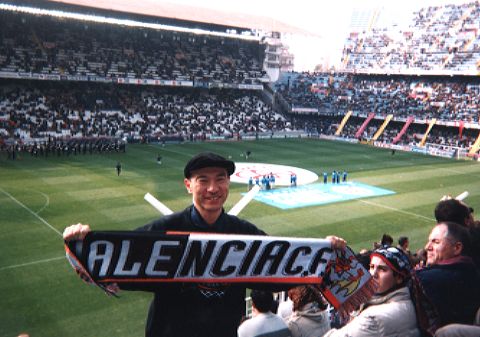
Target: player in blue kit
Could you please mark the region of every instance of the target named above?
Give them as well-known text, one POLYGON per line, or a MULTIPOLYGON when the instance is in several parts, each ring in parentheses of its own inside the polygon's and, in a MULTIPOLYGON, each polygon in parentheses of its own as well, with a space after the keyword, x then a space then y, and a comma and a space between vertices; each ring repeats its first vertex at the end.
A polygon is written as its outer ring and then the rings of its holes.
POLYGON ((274 173, 270 173, 269 179, 270 183, 271 190, 272 189, 273 189, 275 185, 276 180, 274 175, 272 174, 274 173))

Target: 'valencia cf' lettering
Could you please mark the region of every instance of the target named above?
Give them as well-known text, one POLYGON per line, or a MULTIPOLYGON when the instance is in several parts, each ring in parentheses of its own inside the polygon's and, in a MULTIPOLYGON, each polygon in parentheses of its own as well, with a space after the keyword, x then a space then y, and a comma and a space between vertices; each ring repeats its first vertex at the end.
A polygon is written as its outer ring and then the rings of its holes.
POLYGON ((100 240, 92 243, 90 247, 90 251, 88 257, 88 267, 90 271, 95 271, 98 267, 98 275, 101 277, 105 276, 110 265, 114 248, 114 244, 108 241, 104 240, 100 240), (99 268, 97 262, 101 263, 100 264, 99 268))
POLYGON ((179 249, 181 249, 178 241, 155 241, 148 263, 144 272, 146 276, 168 277, 172 277, 174 273, 174 268, 172 268, 172 263, 178 263, 179 249))
POLYGON ((257 275, 261 274, 263 270, 267 263, 267 262, 271 262, 270 267, 267 273, 270 274, 275 274, 284 256, 290 245, 287 241, 274 241, 267 244, 258 262, 255 267, 253 274, 257 275))
POLYGON ((207 241, 206 245, 204 249, 202 249, 202 241, 192 241, 187 250, 186 257, 185 261, 180 269, 179 276, 184 276, 189 275, 190 270, 194 276, 200 276, 205 274, 205 271, 216 244, 216 241, 207 241))
POLYGON ((318 250, 308 269, 311 275, 318 275, 318 271, 319 267, 323 266, 328 262, 328 258, 324 255, 331 253, 332 253, 333 250, 329 247, 325 247, 318 250))
POLYGON ((131 279, 146 279, 150 278, 191 282, 212 279, 219 280, 223 278, 238 279, 246 278, 250 282, 256 279, 266 282, 272 277, 272 282, 285 277, 301 279, 306 276, 312 277, 319 276, 324 271, 332 250, 328 244, 306 245, 298 240, 292 241, 266 238, 246 239, 247 236, 241 236, 237 239, 231 239, 231 235, 217 239, 218 235, 211 239, 211 235, 201 234, 189 235, 166 235, 160 240, 150 240, 150 249, 145 249, 145 244, 136 243, 135 238, 123 239, 116 242, 107 240, 97 240, 89 242, 89 249, 85 249, 88 269, 89 273, 99 278, 108 280, 112 278, 131 279))
POLYGON ((300 253, 303 252, 303 255, 307 255, 311 253, 311 251, 312 251, 310 247, 300 246, 302 247, 295 248, 292 252, 287 261, 285 269, 285 273, 288 275, 293 275, 300 274, 303 270, 302 266, 300 265, 295 266, 295 268, 293 267, 296 260, 300 253))
POLYGON ((128 254, 130 247, 130 241, 128 240, 122 240, 121 249, 119 260, 117 264, 113 274, 116 275, 121 276, 134 275, 138 275, 138 272, 141 266, 141 262, 136 262, 132 264, 131 268, 128 270, 126 268, 128 254))
POLYGON ((246 243, 242 241, 230 241, 225 243, 222 247, 213 267, 212 272, 213 275, 221 276, 225 276, 233 274, 236 270, 236 266, 232 265, 227 266, 223 266, 226 258, 231 249, 238 251, 242 251, 246 248, 246 243))
POLYGON ((239 270, 238 275, 242 276, 246 275, 251 265, 262 242, 258 240, 254 240, 251 244, 248 250, 248 252, 242 262, 239 270))

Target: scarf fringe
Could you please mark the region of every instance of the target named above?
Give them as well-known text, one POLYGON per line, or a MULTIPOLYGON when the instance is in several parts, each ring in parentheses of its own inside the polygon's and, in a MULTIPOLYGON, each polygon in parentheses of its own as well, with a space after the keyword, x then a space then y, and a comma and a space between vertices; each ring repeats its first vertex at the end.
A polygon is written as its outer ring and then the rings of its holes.
POLYGON ((376 281, 371 277, 364 285, 353 294, 346 299, 337 309, 337 311, 342 321, 348 320, 350 313, 359 309, 360 305, 368 301, 373 295, 377 286, 376 281))

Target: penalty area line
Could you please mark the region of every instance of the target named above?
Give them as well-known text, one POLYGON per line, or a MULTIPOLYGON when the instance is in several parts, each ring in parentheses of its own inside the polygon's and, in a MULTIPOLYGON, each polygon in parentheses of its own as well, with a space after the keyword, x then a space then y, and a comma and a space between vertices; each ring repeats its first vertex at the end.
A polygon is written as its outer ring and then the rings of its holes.
POLYGON ((411 212, 406 211, 392 207, 380 204, 365 200, 358 200, 358 201, 366 204, 383 208, 397 212, 416 217, 428 221, 428 222, 435 221, 435 219, 431 218, 418 214, 411 212))
POLYGON ((43 263, 45 263, 62 259, 65 259, 65 256, 61 256, 63 257, 58 257, 47 259, 34 261, 26 263, 21 264, 13 265, 2 267, 0 267, 0 271, 17 268, 33 265, 43 263))
POLYGON ((0 191, 6 195, 12 200, 15 202, 34 216, 39 220, 45 225, 62 237, 63 236, 62 233, 55 228, 51 225, 45 220, 36 213, 22 203, 14 197, 12 195, 1 188, 0 187, 0 191))

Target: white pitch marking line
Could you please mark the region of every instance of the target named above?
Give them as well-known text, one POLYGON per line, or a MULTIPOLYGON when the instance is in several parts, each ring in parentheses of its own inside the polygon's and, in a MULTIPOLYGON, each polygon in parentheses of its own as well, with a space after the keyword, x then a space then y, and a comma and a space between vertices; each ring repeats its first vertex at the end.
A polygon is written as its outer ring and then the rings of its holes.
POLYGON ((14 197, 10 194, 1 188, 0 189, 1 193, 2 192, 15 202, 26 210, 38 219, 48 227, 54 231, 60 236, 62 237, 62 233, 55 228, 51 225, 45 220, 29 208, 19 201, 14 197))
POLYGON ((260 186, 259 185, 255 185, 252 189, 237 202, 227 214, 237 216, 255 196, 259 191, 260 190, 260 186))
POLYGON ((416 217, 421 218, 430 222, 431 221, 435 221, 435 219, 431 218, 418 214, 406 211, 392 207, 376 203, 370 201, 362 200, 357 200, 360 202, 375 206, 380 207, 394 211, 401 213, 402 213, 416 217))
POLYGON ((151 205, 161 213, 164 215, 168 215, 173 214, 173 211, 171 210, 165 205, 157 199, 152 195, 150 193, 146 193, 144 196, 144 200, 145 200, 151 204, 151 205))
POLYGON ((41 263, 45 263, 62 259, 66 259, 65 258, 63 255, 62 257, 58 257, 47 259, 34 261, 26 263, 21 264, 13 265, 2 267, 0 267, 0 271, 17 268, 27 266, 41 263))
POLYGON ((46 201, 43 207, 36 212, 34 212, 38 215, 41 212, 47 207, 49 206, 49 196, 42 192, 38 191, 41 194, 46 198, 46 201))

